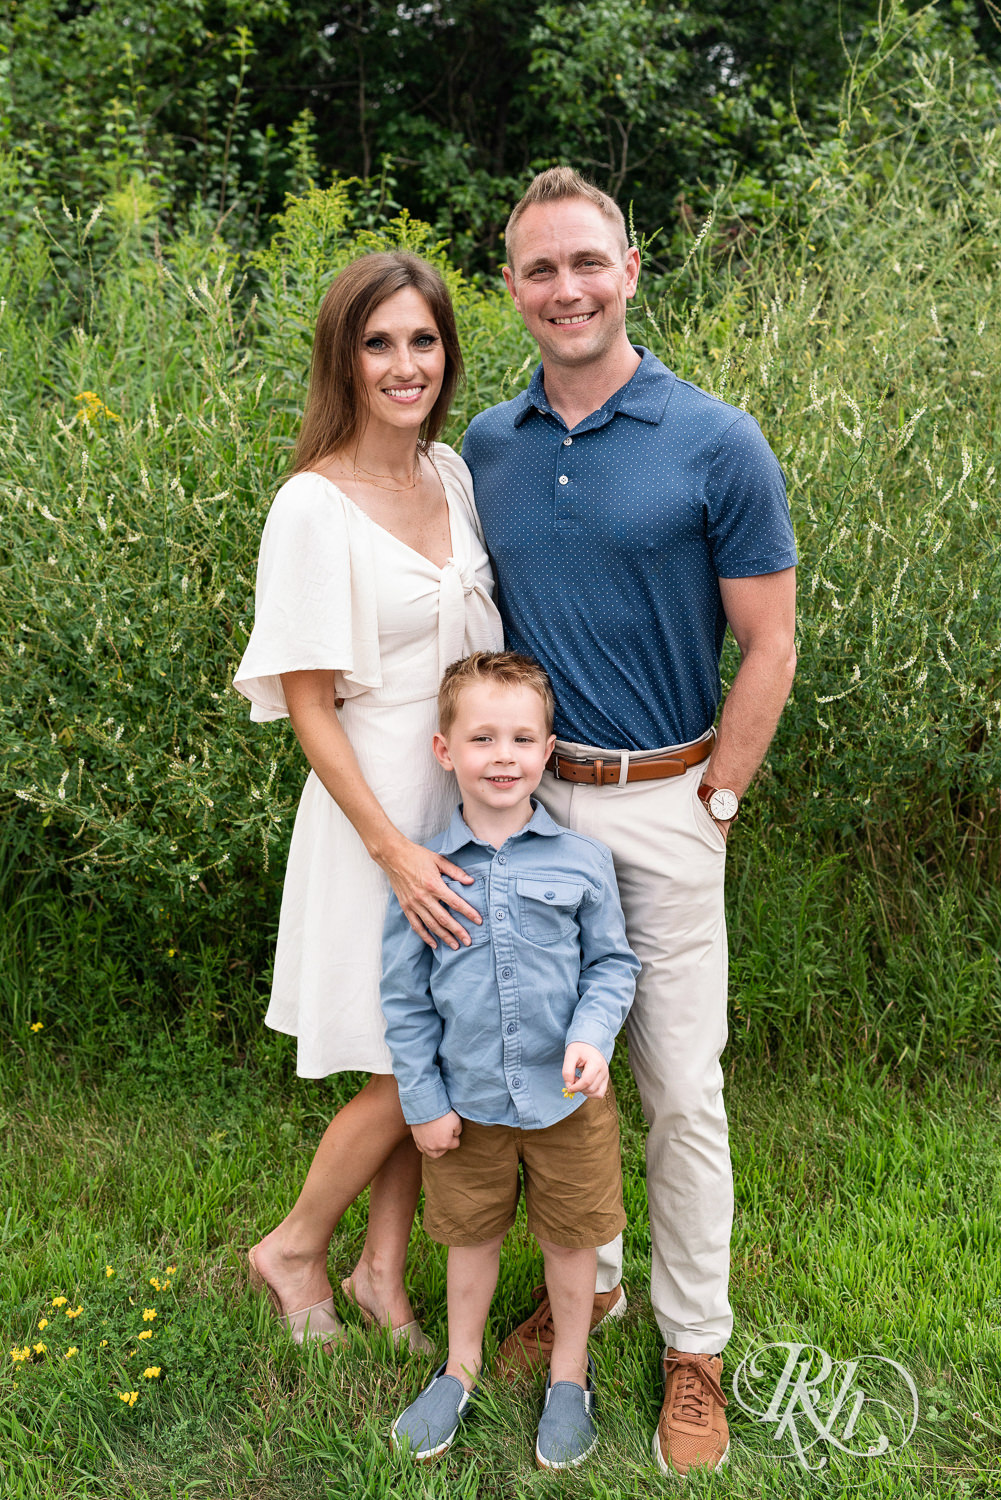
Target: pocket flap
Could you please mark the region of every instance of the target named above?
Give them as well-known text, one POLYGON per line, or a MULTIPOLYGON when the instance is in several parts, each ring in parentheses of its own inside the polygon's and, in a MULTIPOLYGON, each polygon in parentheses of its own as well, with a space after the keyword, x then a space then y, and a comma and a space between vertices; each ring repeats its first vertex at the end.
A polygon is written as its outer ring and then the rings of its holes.
POLYGON ((558 907, 576 907, 582 899, 584 888, 582 884, 559 879, 519 877, 516 881, 516 889, 519 896, 538 901, 545 906, 558 907))

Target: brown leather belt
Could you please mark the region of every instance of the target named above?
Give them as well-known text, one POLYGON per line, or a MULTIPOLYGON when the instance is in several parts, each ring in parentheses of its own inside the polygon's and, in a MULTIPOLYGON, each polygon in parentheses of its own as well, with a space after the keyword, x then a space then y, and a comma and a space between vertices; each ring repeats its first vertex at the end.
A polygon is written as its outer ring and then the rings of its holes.
MULTIPOLYGON (((641 760, 630 758, 625 779, 629 782, 659 779, 682 775, 688 770, 709 758, 715 743, 715 732, 711 732, 706 738, 667 755, 641 760)), ((595 785, 617 784, 620 780, 620 759, 589 758, 572 759, 554 752, 547 762, 546 768, 560 780, 595 785)))

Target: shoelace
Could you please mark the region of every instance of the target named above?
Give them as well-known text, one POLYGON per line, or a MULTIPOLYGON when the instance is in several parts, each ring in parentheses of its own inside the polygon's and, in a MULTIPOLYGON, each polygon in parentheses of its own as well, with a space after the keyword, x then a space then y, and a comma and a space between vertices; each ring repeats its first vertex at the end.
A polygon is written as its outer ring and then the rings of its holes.
POLYGON ((704 1427, 709 1424, 713 1396, 724 1408, 728 1403, 720 1385, 709 1364, 709 1356, 682 1352, 666 1358, 664 1368, 668 1376, 677 1371, 674 1389, 674 1399, 670 1419, 704 1427))

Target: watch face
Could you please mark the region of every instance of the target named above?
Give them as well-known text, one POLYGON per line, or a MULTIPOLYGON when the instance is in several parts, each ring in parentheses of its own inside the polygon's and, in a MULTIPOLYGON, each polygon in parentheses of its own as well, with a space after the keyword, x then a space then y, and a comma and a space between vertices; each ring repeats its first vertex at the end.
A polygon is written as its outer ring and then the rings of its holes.
POLYGON ((709 807, 712 814, 718 821, 728 821, 735 817, 738 810, 739 800, 734 792, 729 789, 716 789, 709 799, 709 807))

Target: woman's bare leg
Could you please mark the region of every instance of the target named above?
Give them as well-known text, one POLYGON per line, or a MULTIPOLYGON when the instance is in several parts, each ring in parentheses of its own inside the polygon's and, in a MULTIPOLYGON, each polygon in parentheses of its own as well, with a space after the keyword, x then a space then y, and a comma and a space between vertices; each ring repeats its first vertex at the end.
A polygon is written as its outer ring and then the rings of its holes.
MULTIPOLYGON (((280 1299, 286 1313, 317 1304, 332 1295, 326 1266, 330 1239, 342 1215, 361 1191, 375 1179, 411 1134, 401 1111, 396 1083, 392 1075, 375 1075, 336 1115, 322 1137, 295 1205, 283 1221, 254 1248, 258 1268, 280 1299)), ((389 1261, 399 1261, 398 1248, 400 1230, 397 1222, 389 1261)), ((416 1200, 415 1192, 410 1199, 410 1219, 416 1200)), ((399 1287, 402 1294, 402 1261, 399 1287)))
POLYGON ((413 1320, 413 1312, 404 1288, 406 1256, 421 1183, 421 1157, 408 1131, 407 1138, 399 1144, 371 1182, 366 1240, 357 1264, 351 1274, 342 1284, 344 1292, 380 1323, 397 1329, 413 1320))

